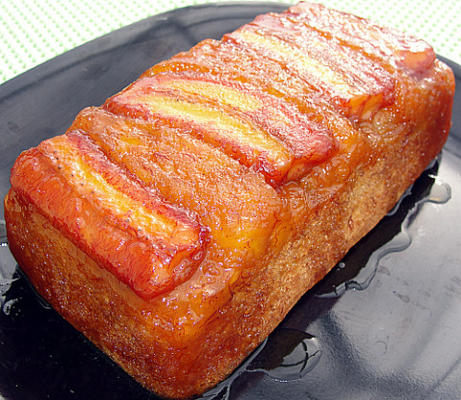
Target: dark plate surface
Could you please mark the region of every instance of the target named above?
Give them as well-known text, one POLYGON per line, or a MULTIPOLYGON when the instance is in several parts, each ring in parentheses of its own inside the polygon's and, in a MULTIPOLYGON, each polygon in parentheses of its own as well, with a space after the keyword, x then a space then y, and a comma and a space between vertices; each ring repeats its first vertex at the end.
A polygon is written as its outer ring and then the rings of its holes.
MULTIPOLYGON (((346 256, 345 260, 299 302, 266 343, 229 378, 206 397, 241 399, 461 399, 461 142, 461 98, 459 90, 455 100, 453 128, 442 155, 420 178, 392 215, 388 216, 346 256)), ((218 38, 262 13, 281 10, 286 6, 273 3, 199 5, 150 18, 105 36, 58 57, 0 86, 0 196, 4 197, 9 187, 9 170, 19 153, 47 138, 63 133, 80 109, 86 106, 97 105, 135 79, 148 67, 208 37, 218 38)), ((7 247, 0 247, 0 399, 156 399, 153 395, 144 390, 53 311, 40 302, 17 269, 7 247)), ((461 86, 461 68, 447 61, 455 71, 457 84, 461 86)))

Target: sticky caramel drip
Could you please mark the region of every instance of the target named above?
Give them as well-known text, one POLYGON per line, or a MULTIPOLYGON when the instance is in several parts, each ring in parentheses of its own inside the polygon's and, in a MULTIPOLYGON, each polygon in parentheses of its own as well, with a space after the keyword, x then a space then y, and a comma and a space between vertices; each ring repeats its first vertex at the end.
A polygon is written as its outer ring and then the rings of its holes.
POLYGON ((156 188, 163 196, 173 203, 180 203, 201 215, 201 221, 209 227, 211 240, 219 244, 220 248, 229 249, 233 254, 261 255, 265 250, 265 246, 274 224, 274 211, 280 212, 278 205, 271 204, 270 200, 275 194, 273 189, 263 181, 259 175, 250 173, 237 162, 203 142, 187 134, 182 134, 159 120, 157 126, 144 121, 118 116, 99 108, 90 108, 81 112, 74 123, 72 129, 80 129, 100 146, 106 154, 118 164, 122 165, 147 185, 156 188), (237 199, 245 203, 243 209, 237 199), (264 203, 264 210, 259 209, 264 203), (213 214, 207 211, 213 209, 213 214))
MULTIPOLYGON (((242 85, 246 85, 290 107, 290 116, 300 115, 311 123, 328 129, 330 139, 336 144, 361 134, 351 126, 349 121, 335 110, 325 99, 317 95, 300 75, 286 68, 280 63, 268 58, 264 58, 253 49, 231 40, 218 41, 207 40, 200 43, 186 53, 181 53, 171 59, 158 64, 145 72, 144 77, 157 77, 169 73, 168 71, 183 75, 196 74, 220 81, 232 81, 242 85), (265 78, 270 75, 270 80, 265 78)), ((298 179, 310 170, 300 171, 293 179, 298 179)), ((296 138, 295 130, 290 130, 289 135, 292 141, 296 138)), ((312 139, 302 139, 303 143, 312 143, 312 139)), ((316 154, 322 154, 321 150, 316 154)))
POLYGON ((278 99, 263 93, 247 85, 239 85, 220 79, 214 80, 209 76, 188 73, 174 74, 165 72, 160 75, 141 79, 126 90, 110 99, 105 103, 105 108, 117 114, 149 120, 153 123, 158 120, 168 121, 172 127, 188 132, 220 149, 246 166, 263 174, 269 183, 277 185, 287 180, 300 178, 314 165, 326 159, 335 149, 334 142, 327 128, 320 124, 308 120, 299 111, 289 107, 278 99))
MULTIPOLYGON (((59 137, 52 141, 45 142, 41 147, 66 180, 72 184, 79 195, 84 198, 90 198, 98 207, 106 212, 113 214, 116 218, 125 219, 130 227, 153 240, 161 239, 173 246, 189 246, 198 240, 198 231, 189 224, 183 222, 171 215, 167 215, 169 211, 158 197, 146 192, 135 184, 130 178, 124 179, 122 171, 115 171, 111 164, 105 160, 103 154, 91 153, 88 141, 77 133, 69 133, 68 135, 59 137), (117 172, 116 176, 110 173, 117 172)), ((186 219, 184 215, 181 219, 186 219)))
POLYGON ((261 171, 271 180, 280 180, 287 172, 292 161, 288 149, 280 142, 231 109, 227 109, 202 101, 196 97, 190 97, 178 92, 152 90, 147 80, 139 80, 131 89, 113 97, 105 105, 106 109, 117 114, 146 119, 153 123, 157 120, 167 121, 172 127, 184 132, 187 132, 221 149, 227 154, 237 159, 243 164, 257 171, 261 171))
POLYGON ((410 35, 376 25, 365 19, 336 10, 329 9, 322 5, 307 2, 303 2, 291 7, 286 13, 288 19, 299 26, 307 26, 318 31, 327 38, 336 40, 342 45, 360 52, 380 64, 390 72, 402 73, 401 66, 404 70, 414 73, 422 73, 433 65, 435 58, 435 53, 431 46, 425 42, 410 35))
POLYGON ((374 66, 374 74, 370 75, 367 71, 373 67, 370 62, 358 53, 351 53, 332 43, 327 43, 322 37, 311 30, 306 29, 300 32, 293 26, 289 26, 281 16, 274 16, 269 14, 257 19, 254 23, 246 26, 227 36, 253 48, 265 57, 274 59, 283 66, 297 72, 307 84, 308 90, 319 97, 323 97, 329 103, 339 112, 345 116, 363 120, 368 118, 378 109, 392 100, 393 81, 384 69, 380 71, 378 66, 374 66), (381 76, 381 80, 377 80, 377 76, 381 76))
POLYGON ((145 299, 149 299, 169 290, 190 276, 203 258, 207 232, 194 217, 166 203, 153 193, 144 188, 105 157, 87 137, 77 132, 70 132, 44 142, 31 155, 25 155, 22 162, 15 167, 17 172, 12 181, 12 187, 27 195, 34 204, 70 239, 145 299))

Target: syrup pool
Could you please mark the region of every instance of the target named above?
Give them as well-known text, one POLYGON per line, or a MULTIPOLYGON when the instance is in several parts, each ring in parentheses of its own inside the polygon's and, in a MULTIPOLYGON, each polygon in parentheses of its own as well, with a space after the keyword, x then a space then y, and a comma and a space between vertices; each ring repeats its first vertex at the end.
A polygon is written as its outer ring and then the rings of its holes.
POLYGON ((432 172, 437 169, 438 165, 435 161, 424 173, 415 184, 410 187, 402 196, 399 201, 378 226, 356 245, 351 250, 339 264, 316 287, 316 297, 323 298, 337 298, 349 290, 363 290, 367 289, 378 271, 381 260, 392 253, 402 252, 412 244, 412 237, 409 229, 418 214, 426 204, 445 204, 451 199, 451 187, 432 172))
POLYGON ((6 315, 10 314, 12 307, 19 299, 7 299, 7 294, 13 282, 19 278, 16 269, 16 262, 10 252, 8 246, 5 223, 2 219, 0 222, 0 305, 1 309, 6 315))
MULTIPOLYGON (((451 199, 451 187, 437 176, 438 161, 434 161, 426 170, 416 183, 409 188, 380 224, 352 249, 348 254, 308 295, 313 295, 316 303, 323 301, 333 301, 349 290, 363 291, 369 287, 379 267, 381 260, 389 254, 403 251, 411 245, 412 239, 409 228, 420 211, 428 204, 445 204, 451 199)), ((225 380, 204 395, 201 399, 212 400, 231 400, 237 397, 234 393, 234 387, 239 385, 239 379, 251 380, 251 374, 263 374, 275 382, 290 382, 300 380, 316 367, 322 357, 321 339, 301 330, 279 327, 225 380)))
MULTIPOLYGON (((451 187, 435 175, 439 163, 435 162, 401 198, 380 224, 354 247, 342 261, 309 293, 319 301, 337 298, 348 290, 366 290, 376 275, 381 260, 389 254, 403 251, 411 245, 412 239, 409 229, 414 219, 426 204, 445 204, 451 197, 451 187), (383 231, 390 231, 388 235, 383 237, 383 231), (374 236, 380 237, 375 241, 374 236)), ((321 340, 303 330, 283 327, 279 327, 226 379, 200 398, 210 400, 230 400, 238 396, 240 377, 244 380, 259 379, 264 376, 275 382, 291 382, 301 380, 318 365, 322 355, 321 340)), ((7 297, 8 292, 14 282, 21 279, 28 283, 38 302, 43 308, 50 309, 49 304, 38 294, 19 269, 9 250, 6 236, 5 221, 0 221, 0 304, 3 314, 8 316, 13 312, 20 312, 18 305, 20 298, 7 297)))
POLYGON ((295 329, 285 328, 279 327, 225 380, 201 397, 201 399, 214 400, 230 400, 232 397, 231 390, 236 380, 247 374, 261 373, 278 382, 290 382, 301 379, 316 366, 320 359, 322 353, 319 340, 315 337, 303 331, 295 329))

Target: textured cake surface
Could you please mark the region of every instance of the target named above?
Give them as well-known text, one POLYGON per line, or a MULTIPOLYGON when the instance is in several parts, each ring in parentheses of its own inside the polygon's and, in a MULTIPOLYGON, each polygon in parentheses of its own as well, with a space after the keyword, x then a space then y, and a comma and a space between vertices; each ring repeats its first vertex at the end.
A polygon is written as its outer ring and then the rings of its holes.
POLYGON ((449 131, 455 80, 449 68, 435 58, 434 50, 424 41, 378 26, 366 20, 315 4, 301 3, 280 14, 267 14, 216 41, 209 39, 149 69, 140 78, 100 106, 82 110, 64 135, 52 138, 21 154, 12 169, 11 189, 4 202, 10 249, 39 292, 70 322, 146 387, 166 397, 187 397, 204 392, 229 374, 277 325, 299 298, 331 269, 358 240, 373 228, 442 148, 449 131))

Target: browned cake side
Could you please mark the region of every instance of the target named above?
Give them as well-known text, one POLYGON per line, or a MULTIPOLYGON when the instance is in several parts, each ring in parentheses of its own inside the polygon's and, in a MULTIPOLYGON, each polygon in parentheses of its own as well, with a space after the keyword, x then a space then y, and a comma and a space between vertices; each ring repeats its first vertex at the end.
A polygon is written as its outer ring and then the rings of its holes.
POLYGON ((10 248, 31 281, 55 309, 142 384, 164 397, 184 398, 204 392, 229 374, 277 325, 299 298, 330 270, 354 244, 377 224, 441 149, 449 132, 454 88, 454 76, 424 41, 374 25, 367 21, 314 4, 302 3, 281 14, 267 14, 218 41, 208 40, 146 71, 137 81, 99 107, 82 110, 66 134, 49 140, 20 155, 12 171, 11 189, 4 203, 10 248))

